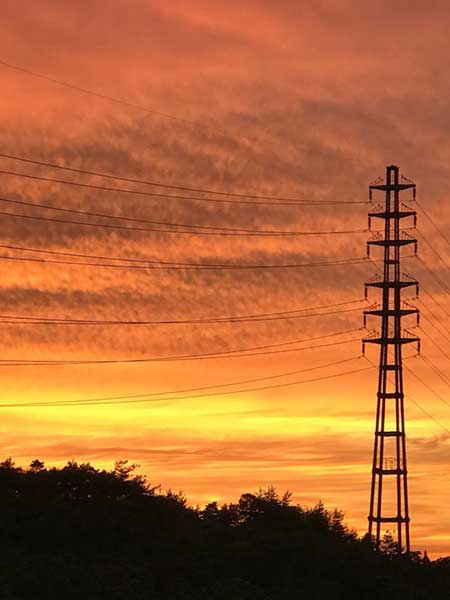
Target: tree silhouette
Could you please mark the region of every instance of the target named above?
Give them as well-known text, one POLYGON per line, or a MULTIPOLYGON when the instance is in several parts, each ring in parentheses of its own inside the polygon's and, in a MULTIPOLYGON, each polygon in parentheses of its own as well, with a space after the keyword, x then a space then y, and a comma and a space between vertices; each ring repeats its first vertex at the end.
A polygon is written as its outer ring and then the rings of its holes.
POLYGON ((389 593, 406 600, 450 598, 450 559, 431 560, 416 553, 408 557, 398 555, 391 537, 384 538, 381 552, 376 552, 367 536, 360 538, 346 527, 341 512, 327 510, 322 503, 307 509, 292 504, 290 493, 280 494, 272 487, 253 493, 244 493, 237 502, 223 505, 213 502, 201 509, 190 507, 183 493, 163 492, 136 472, 136 466, 120 459, 111 471, 97 469, 88 463, 68 462, 63 468, 46 468, 43 462, 35 460, 24 470, 9 458, 0 463, 0 560, 0 600, 80 599, 137 600, 297 600, 301 598, 378 599, 389 593))

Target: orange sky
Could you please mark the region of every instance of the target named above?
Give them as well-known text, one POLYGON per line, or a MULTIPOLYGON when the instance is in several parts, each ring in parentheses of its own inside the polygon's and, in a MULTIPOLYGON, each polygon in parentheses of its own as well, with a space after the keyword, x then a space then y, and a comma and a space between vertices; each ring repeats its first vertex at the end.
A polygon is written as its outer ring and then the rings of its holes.
MULTIPOLYGON (((71 2, 8 0, 3 2, 0 60, 180 118, 170 119, 74 91, 1 66, 0 151, 82 168, 196 187, 331 200, 366 200, 368 184, 393 162, 418 184, 418 198, 447 234, 450 222, 446 201, 449 190, 448 25, 449 7, 443 2, 379 2, 370 7, 350 0, 303 3, 291 1, 205 2, 116 0, 112 3, 96 0, 71 2)), ((138 462, 151 481, 186 493, 192 503, 235 499, 242 492, 269 485, 292 491, 296 502, 342 507, 351 527, 366 528, 376 389, 375 371, 330 380, 258 392, 114 406, 1 408, 1 456, 13 456, 20 465, 37 457, 53 465, 72 459, 109 467, 116 457, 138 462)), ((266 271, 127 271, 3 261, 0 295, 3 314, 119 319, 177 319, 274 312, 363 298, 363 281, 375 273, 373 265, 266 271)), ((237 324, 83 327, 2 325, 1 358, 29 359, 135 358, 216 351, 306 338, 362 326, 359 311, 317 318, 237 324)), ((358 340, 343 346, 238 359, 97 366, 2 367, 2 403, 64 400, 176 390, 252 379, 359 356, 362 348, 358 340)), ((268 239, 129 233, 2 217, 2 244, 84 253, 184 261, 260 263, 319 262, 325 258, 364 257, 366 234, 268 239)), ((367 205, 287 208, 177 201, 75 188, 0 174, 2 196, 80 209, 166 221, 228 227, 308 230, 365 229, 367 205)), ((446 476, 450 434, 450 408, 406 372, 405 389, 439 424, 409 401, 407 407, 413 547, 450 555, 450 485, 446 476)), ((440 303, 446 302, 444 292, 416 259, 405 259, 405 270, 418 278, 440 303)), ((419 358, 409 358, 407 364, 447 399, 449 390, 419 358)), ((0 169, 75 180, 71 175, 0 159, 0 169)), ((450 265, 449 248, 419 213, 419 227, 450 265)), ((283 379, 287 382, 367 366, 361 358, 345 365, 283 379)), ((449 275, 427 246, 420 245, 420 255, 444 282, 449 275)), ((421 348, 444 371, 450 371, 448 361, 426 337, 421 348)), ((422 327, 450 354, 450 343, 425 319, 422 327)), ((56 216, 5 204, 0 211, 56 216)))

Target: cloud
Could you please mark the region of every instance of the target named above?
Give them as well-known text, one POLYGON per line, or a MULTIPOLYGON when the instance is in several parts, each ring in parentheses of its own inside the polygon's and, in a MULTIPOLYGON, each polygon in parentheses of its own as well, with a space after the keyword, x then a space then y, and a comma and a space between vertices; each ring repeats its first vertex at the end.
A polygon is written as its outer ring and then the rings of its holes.
MULTIPOLYGON (((379 2, 370 8, 350 0, 314 3, 251 1, 244 4, 198 0, 193 7, 179 1, 118 0, 106 10, 103 2, 56 3, 46 0, 37 4, 16 0, 1 7, 8 29, 0 41, 0 57, 19 66, 154 110, 150 112, 98 98, 0 66, 4 92, 0 100, 3 151, 85 169, 189 187, 339 201, 367 199, 367 185, 393 161, 418 183, 419 199, 445 232, 448 222, 448 76, 442 66, 448 56, 448 4, 438 1, 431 11, 420 2, 379 2)), ((76 416, 70 411, 13 411, 4 422, 3 452, 20 457, 63 461, 71 457, 105 464, 122 455, 141 462, 144 470, 168 487, 181 487, 198 502, 215 494, 228 499, 242 491, 243 481, 254 487, 271 483, 294 490, 296 497, 313 504, 320 497, 332 505, 343 506, 358 527, 365 527, 371 437, 363 437, 371 424, 376 382, 370 374, 297 389, 212 401, 208 399, 149 408, 80 409, 76 416)), ((2 261, 1 313, 161 319, 268 312, 326 304, 362 297, 363 282, 373 274, 374 265, 265 271, 135 272, 2 261)), ((297 239, 213 238, 122 232, 1 216, 3 244, 91 254, 200 262, 265 263, 311 262, 334 256, 364 256, 366 233, 342 236, 311 236, 297 239)), ((360 326, 359 312, 283 322, 193 327, 95 328, 3 327, 1 356, 53 358, 165 355, 274 343, 360 326)), ((196 202, 191 200, 135 196, 1 175, 2 196, 70 208, 152 220, 231 227, 309 230, 365 229, 367 206, 338 205, 327 208, 289 208, 196 202)), ((347 347, 253 359, 134 367, 4 370, 3 391, 7 400, 53 399, 187 387, 251 378, 359 354, 359 343, 347 347)), ((448 452, 447 436, 434 437, 438 426, 409 404, 411 483, 416 523, 421 536, 429 536, 440 527, 435 509, 446 489, 441 476, 448 452)), ((418 276, 438 302, 422 297, 442 317, 446 294, 421 263, 406 258, 405 270, 418 276)), ((0 169, 98 183, 98 177, 72 175, 1 159, 0 169)), ((429 391, 405 373, 405 388, 445 424, 447 417, 429 391)), ((419 244, 421 256, 441 281, 446 281, 447 268, 424 242, 419 244)), ((419 226, 445 261, 448 248, 419 210, 419 226)), ((56 211, 1 205, 1 211, 58 217, 56 211)), ((426 336, 423 351, 443 369, 448 368, 426 336)), ((444 339, 424 318, 423 327, 446 348, 444 339)), ((416 360, 411 368, 429 381, 428 368, 416 360)), ((118 186, 149 191, 162 188, 129 184, 118 186)), ((431 383, 443 392, 443 383, 434 378, 431 383)))

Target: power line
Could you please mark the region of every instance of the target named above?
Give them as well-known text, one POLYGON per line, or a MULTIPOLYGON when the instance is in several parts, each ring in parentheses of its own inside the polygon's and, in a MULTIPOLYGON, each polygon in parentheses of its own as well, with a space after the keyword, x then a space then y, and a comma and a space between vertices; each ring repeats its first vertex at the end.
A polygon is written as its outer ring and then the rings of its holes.
MULTIPOLYGON (((204 229, 209 234, 218 230, 219 235, 224 235, 228 232, 241 235, 248 234, 266 236, 285 236, 312 235, 316 232, 281 231, 275 230, 247 229, 243 228, 222 227, 207 225, 202 225, 150 220, 146 219, 126 216, 120 216, 112 214, 73 209, 46 204, 8 198, 0 197, 0 202, 8 203, 18 205, 73 214, 113 220, 126 221, 136 223, 190 229, 198 229, 202 231, 198 232, 182 231, 175 230, 173 233, 201 234, 204 229)), ((151 231, 160 231, 159 229, 155 230, 151 229, 151 231)))
MULTIPOLYGON (((0 170, 0 174, 53 183, 91 189, 156 198, 172 199, 177 200, 185 200, 214 203, 258 205, 269 206, 322 206, 348 204, 352 203, 361 204, 366 204, 366 202, 353 202, 317 201, 281 200, 277 202, 270 200, 257 201, 245 200, 233 200, 225 198, 212 198, 196 197, 180 195, 172 195, 155 192, 112 187, 58 179, 22 173, 6 170, 0 170)), ((228 196, 232 194, 224 194, 228 196)))
POLYGON ((74 319, 54 317, 48 317, 0 314, 0 324, 61 325, 157 325, 180 324, 205 324, 228 323, 255 322, 278 320, 305 318, 338 314, 352 312, 361 310, 361 307, 340 309, 322 312, 316 312, 313 314, 303 314, 312 310, 317 311, 330 307, 336 307, 356 302, 361 303, 364 299, 337 303, 322 307, 316 307, 269 313, 264 313, 224 317, 172 320, 174 319, 160 320, 114 320, 74 319))
POLYGON ((410 394, 405 394, 405 398, 406 398, 412 402, 419 410, 427 416, 437 424, 445 431, 450 434, 450 429, 447 427, 438 419, 428 411, 421 406, 410 394))
MULTIPOLYGON (((132 264, 130 265, 59 260, 54 260, 46 258, 22 257, 18 256, 0 255, 0 260, 7 260, 57 265, 68 265, 101 268, 123 269, 130 270, 176 270, 203 271, 217 271, 228 270, 232 271, 249 270, 264 270, 298 268, 314 268, 338 266, 346 266, 363 264, 368 261, 365 257, 359 257, 338 260, 312 263, 268 264, 256 264, 232 265, 208 263, 172 263, 165 261, 148 261, 149 264, 145 266, 132 264)), ((110 257, 110 260, 128 260, 110 257)), ((66 254, 68 253, 48 252, 52 254, 66 254)), ((39 250, 31 250, 30 248, 29 252, 39 252, 39 250)), ((142 260, 143 264, 147 261, 142 260)))
POLYGON ((57 366, 102 365, 132 363, 171 362, 241 358, 270 355, 274 354, 318 349, 351 343, 356 341, 360 341, 360 338, 355 338, 323 344, 300 347, 301 348, 284 348, 280 350, 264 350, 269 348, 278 348, 283 346, 304 343, 309 341, 313 341, 357 331, 361 331, 362 328, 355 328, 346 330, 332 334, 274 344, 216 352, 185 355, 179 355, 156 358, 112 359, 95 359, 69 360, 7 359, 0 359, 0 366, 57 366), (263 350, 262 352, 253 352, 251 351, 263 350))
POLYGON ((280 202, 297 205, 338 205, 355 204, 359 205, 363 204, 367 204, 367 201, 345 201, 311 200, 302 200, 298 198, 291 198, 275 196, 268 196, 233 192, 184 186, 185 185, 171 185, 158 182, 102 173, 96 171, 86 170, 64 166, 53 163, 6 154, 0 153, 0 157, 32 164, 51 168, 79 174, 105 178, 128 183, 160 187, 173 190, 222 196, 229 198, 243 198, 268 201, 277 203, 280 202))
POLYGON ((194 120, 189 119, 147 107, 141 105, 124 99, 120 99, 97 91, 95 91, 36 72, 26 68, 22 67, 0 60, 0 65, 8 68, 48 82, 104 100, 117 104, 142 111, 146 113, 164 118, 191 126, 219 133, 223 136, 233 139, 238 138, 250 141, 255 140, 247 136, 236 134, 232 135, 223 129, 194 120))
MULTIPOLYGON (((55 218, 6 212, 7 211, 0 211, 0 215, 3 216, 21 219, 27 219, 65 224, 86 226, 99 228, 130 231, 149 232, 169 234, 199 235, 208 236, 256 237, 267 237, 271 236, 278 237, 285 237, 287 234, 268 234, 236 232, 218 231, 186 231, 167 229, 157 229, 153 228, 97 223, 93 223, 85 221, 79 221, 60 219, 55 218)), ((317 231, 297 232, 288 235, 302 236, 335 235, 361 233, 366 233, 368 230, 361 229, 357 230, 339 230, 317 231)))
POLYGON ((419 234, 422 241, 426 243, 426 244, 432 251, 445 267, 447 269, 450 271, 450 267, 448 263, 443 259, 441 255, 434 247, 431 243, 421 231, 417 229, 417 233, 419 234))
POLYGON ((314 367, 310 367, 302 369, 298 369, 273 375, 264 376, 247 380, 241 380, 233 382, 229 382, 221 384, 176 390, 171 390, 164 392, 155 392, 138 394, 96 398, 91 398, 82 400, 64 401, 60 401, 69 403, 88 402, 107 401, 127 399, 138 398, 151 398, 172 395, 177 395, 190 392, 203 391, 227 387, 233 387, 237 385, 244 385, 296 375, 303 373, 339 365, 355 360, 355 356, 351 358, 335 361, 314 367))
POLYGON ((420 256, 416 256, 416 258, 421 264, 424 268, 435 280, 446 294, 450 295, 450 288, 436 273, 431 270, 425 262, 420 256))
MULTIPOLYGON (((193 395, 158 398, 144 398, 133 396, 128 396, 114 397, 118 400, 111 400, 102 398, 72 401, 21 403, 9 404, 0 404, 0 408, 35 407, 41 406, 45 407, 58 406, 87 406, 110 405, 137 403, 142 403, 158 401, 175 401, 189 399, 195 399, 209 397, 246 393, 266 390, 277 389, 337 378, 348 375, 367 371, 373 369, 373 366, 351 370, 340 373, 303 380, 259 387, 212 393, 193 395)), ((323 368, 331 364, 308 369, 309 370, 323 368)), ((356 357, 346 360, 350 361, 361 357, 356 357)))
POLYGON ((416 204, 420 209, 423 214, 445 241, 450 247, 450 239, 446 236, 442 230, 436 223, 429 214, 424 208, 419 201, 416 200, 416 204))
POLYGON ((432 343, 441 353, 444 357, 450 360, 450 355, 446 352, 443 349, 423 328, 424 327, 419 327, 420 330, 432 343))
POLYGON ((67 257, 82 258, 94 260, 103 260, 142 264, 149 265, 163 265, 183 267, 202 267, 239 269, 254 268, 272 268, 306 266, 320 266, 329 264, 352 263, 355 261, 368 262, 367 257, 350 257, 339 259, 333 259, 333 257, 326 257, 327 262, 313 263, 300 263, 273 265, 256 264, 252 265, 219 263, 201 263, 177 261, 168 261, 145 258, 124 257, 97 255, 64 251, 60 251, 49 249, 34 248, 4 244, 0 244, 0 248, 10 250, 67 257))
POLYGON ((450 387, 450 381, 446 374, 438 368, 431 360, 421 354, 420 357, 427 366, 433 370, 436 375, 448 386, 450 387))
POLYGON ((450 403, 445 399, 428 384, 418 375, 411 369, 405 365, 405 369, 409 372, 425 387, 437 398, 441 401, 447 406, 450 407, 450 403))
MULTIPOLYGON (((432 420, 437 424, 445 431, 450 434, 450 429, 445 426, 444 424, 428 411, 422 407, 420 403, 419 403, 409 394, 405 394, 405 398, 411 402, 424 414, 432 420)), ((369 358, 365 356, 366 360, 373 366, 371 367, 378 368, 369 358)), ((389 381, 393 381, 391 377, 388 377, 389 381)))
POLYGON ((444 312, 446 316, 450 318, 450 314, 440 302, 426 289, 425 289, 423 285, 421 285, 421 291, 425 293, 437 306, 439 308, 444 312))
POLYGON ((436 328, 439 334, 449 341, 450 339, 448 336, 450 333, 450 331, 441 321, 434 311, 419 297, 417 299, 422 305, 430 314, 432 319, 436 321, 443 330, 445 330, 446 334, 439 331, 433 323, 432 323, 430 318, 424 315, 426 320, 433 326, 436 328))

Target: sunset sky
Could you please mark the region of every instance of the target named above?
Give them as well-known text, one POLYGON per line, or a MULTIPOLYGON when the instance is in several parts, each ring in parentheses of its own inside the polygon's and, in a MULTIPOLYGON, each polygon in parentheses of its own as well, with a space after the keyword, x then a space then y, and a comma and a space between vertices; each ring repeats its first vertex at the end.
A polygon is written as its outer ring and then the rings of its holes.
MULTIPOLYGON (((2 231, 0 253, 1 351, 1 455, 26 466, 34 457, 56 466, 72 459, 110 468, 118 457, 138 463, 151 482, 185 493, 192 504, 236 500, 240 493, 272 485, 292 492, 294 501, 310 506, 320 500, 345 512, 347 523, 362 532, 366 529, 378 374, 361 355, 364 284, 380 266, 366 260, 368 186, 392 163, 417 184, 419 258, 405 257, 403 270, 424 284, 420 300, 422 352, 444 378, 408 347, 405 374, 412 546, 436 556, 450 554, 449 456, 450 446, 450 241, 450 143, 449 3, 401 0, 389 2, 263 0, 242 2, 207 1, 97 0, 3 0, 0 43, 0 153, 76 168, 182 187, 310 201, 305 205, 241 203, 237 197, 187 192, 91 176, 0 158, 0 216, 2 231), (195 233, 162 233, 97 227, 15 217, 5 213, 130 227, 133 223, 8 203, 9 199, 137 219, 216 228, 310 232, 348 231, 352 233, 296 236, 203 235, 195 233), (311 264, 352 258, 358 264, 266 269, 135 269, 100 267, 105 258, 93 260, 97 266, 42 263, 5 257, 81 262, 86 259, 30 252, 18 248, 137 260, 244 265, 311 264), (11 316, 133 321, 203 320, 327 307, 323 316, 272 319, 249 322, 119 325, 11 323, 11 316), (275 348, 289 351, 200 360, 72 365, 8 365, 5 360, 70 361, 140 359, 223 352, 321 338, 275 348), (137 194, 74 186, 14 175, 10 172, 142 192, 137 194), (88 405, 91 399, 143 394, 142 402, 88 405), (84 405, 6 407, 10 404, 86 400, 84 405), (325 379, 263 390, 254 389, 321 378, 325 379), (233 386, 180 393, 175 392, 228 384, 233 386), (219 197, 230 202, 204 202, 219 197), (442 236, 425 214, 440 226, 442 236)), ((370 347, 366 356, 377 363, 377 349, 370 347)))

